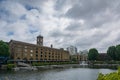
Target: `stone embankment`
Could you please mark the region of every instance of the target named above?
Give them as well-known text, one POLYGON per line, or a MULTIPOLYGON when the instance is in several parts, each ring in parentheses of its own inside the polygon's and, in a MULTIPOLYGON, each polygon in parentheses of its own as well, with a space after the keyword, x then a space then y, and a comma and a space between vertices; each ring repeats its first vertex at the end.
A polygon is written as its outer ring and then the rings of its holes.
POLYGON ((59 68, 57 69, 68 68, 76 68, 83 67, 87 67, 87 65, 73 64, 66 64, 62 65, 48 65, 42 66, 38 66, 24 67, 18 67, 14 68, 15 71, 22 70, 34 70, 32 71, 37 70, 50 69, 55 69, 59 68))
POLYGON ((50 69, 63 68, 69 68, 76 67, 80 67, 80 65, 78 64, 67 64, 65 65, 52 65, 40 66, 35 66, 36 68, 41 69, 50 69))

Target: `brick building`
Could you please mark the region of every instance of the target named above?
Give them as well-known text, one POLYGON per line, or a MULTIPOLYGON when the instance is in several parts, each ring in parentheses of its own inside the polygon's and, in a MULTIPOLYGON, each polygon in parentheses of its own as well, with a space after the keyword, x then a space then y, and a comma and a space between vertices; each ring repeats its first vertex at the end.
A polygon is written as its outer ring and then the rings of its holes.
POLYGON ((10 57, 14 60, 12 61, 17 61, 15 62, 19 61, 30 62, 28 61, 33 62, 43 62, 41 61, 46 62, 50 61, 49 62, 51 61, 53 62, 56 61, 54 62, 58 61, 60 62, 64 61, 68 61, 71 59, 69 59, 70 57, 69 52, 64 50, 65 49, 58 49, 51 47, 53 46, 49 47, 43 46, 43 36, 39 36, 41 35, 37 36, 37 44, 33 44, 19 41, 13 40, 12 39, 9 43, 10 51, 10 57))

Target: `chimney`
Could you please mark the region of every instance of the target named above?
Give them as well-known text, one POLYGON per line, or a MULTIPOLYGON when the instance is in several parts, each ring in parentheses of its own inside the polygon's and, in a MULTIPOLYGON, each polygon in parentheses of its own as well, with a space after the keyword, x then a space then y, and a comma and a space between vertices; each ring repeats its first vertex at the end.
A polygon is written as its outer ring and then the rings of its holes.
POLYGON ((51 43, 51 48, 53 48, 53 45, 51 43))

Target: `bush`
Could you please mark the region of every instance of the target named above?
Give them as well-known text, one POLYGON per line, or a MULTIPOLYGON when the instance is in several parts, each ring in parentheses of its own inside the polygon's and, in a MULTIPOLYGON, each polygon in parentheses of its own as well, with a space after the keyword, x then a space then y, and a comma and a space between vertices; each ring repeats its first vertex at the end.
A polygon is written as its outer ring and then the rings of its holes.
POLYGON ((105 74, 100 73, 97 80, 120 80, 120 67, 117 72, 113 72, 108 74, 103 75, 105 74))
POLYGON ((7 64, 7 69, 9 70, 13 70, 11 69, 15 67, 15 64, 7 64))

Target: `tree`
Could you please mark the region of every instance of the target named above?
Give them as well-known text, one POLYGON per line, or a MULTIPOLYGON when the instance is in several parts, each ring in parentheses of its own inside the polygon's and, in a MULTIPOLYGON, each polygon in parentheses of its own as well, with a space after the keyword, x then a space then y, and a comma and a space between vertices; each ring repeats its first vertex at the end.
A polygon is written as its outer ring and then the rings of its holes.
POLYGON ((8 57, 9 55, 9 48, 8 44, 7 44, 1 40, 0 41, 0 57, 8 57))
POLYGON ((93 48, 89 50, 88 57, 89 60, 97 60, 98 54, 99 56, 97 49, 93 48))
POLYGON ((106 61, 111 60, 111 57, 107 55, 109 54, 104 53, 100 53, 98 57, 98 60, 101 61, 106 61))
POLYGON ((120 60, 120 45, 117 45, 116 48, 116 59, 119 60, 120 60))
POLYGON ((114 46, 110 46, 107 51, 108 56, 109 56, 113 59, 111 60, 116 60, 116 47, 114 46))

